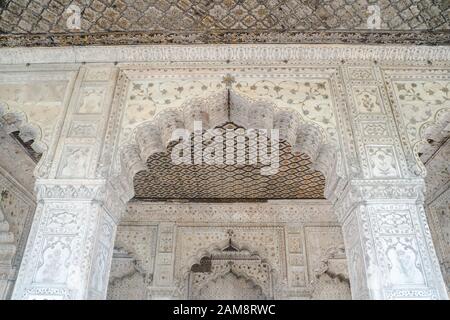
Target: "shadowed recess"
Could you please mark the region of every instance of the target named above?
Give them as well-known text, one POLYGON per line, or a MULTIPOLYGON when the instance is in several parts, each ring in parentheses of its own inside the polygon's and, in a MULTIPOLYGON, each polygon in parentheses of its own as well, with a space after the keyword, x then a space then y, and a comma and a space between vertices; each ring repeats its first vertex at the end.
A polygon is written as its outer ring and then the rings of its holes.
MULTIPOLYGON (((278 172, 272 175, 261 175, 261 169, 264 165, 258 161, 256 165, 248 165, 248 159, 255 156, 256 152, 246 152, 246 165, 237 165, 177 164, 172 163, 171 154, 175 143, 171 143, 167 152, 152 154, 147 161, 147 170, 138 172, 134 177, 135 199, 160 201, 185 199, 190 201, 213 200, 222 201, 282 199, 323 199, 325 182, 323 174, 312 169, 312 163, 309 157, 303 153, 291 153, 291 145, 281 140, 279 148, 279 158, 280 166, 278 172)), ((240 127, 230 123, 219 128, 223 133, 227 129, 235 129, 240 127)), ((245 149, 250 151, 247 140, 245 149)))

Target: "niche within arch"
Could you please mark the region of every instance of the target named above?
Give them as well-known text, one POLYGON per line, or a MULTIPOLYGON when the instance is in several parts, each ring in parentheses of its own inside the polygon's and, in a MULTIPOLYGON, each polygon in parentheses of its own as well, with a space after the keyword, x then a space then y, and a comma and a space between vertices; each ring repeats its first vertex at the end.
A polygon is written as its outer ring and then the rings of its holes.
POLYGON ((198 263, 192 265, 187 279, 188 283, 187 299, 255 299, 260 300, 273 299, 273 285, 272 270, 269 264, 265 262, 256 253, 251 253, 247 250, 241 250, 235 245, 234 245, 230 237, 229 243, 226 247, 220 250, 214 250, 209 254, 202 257, 198 263))

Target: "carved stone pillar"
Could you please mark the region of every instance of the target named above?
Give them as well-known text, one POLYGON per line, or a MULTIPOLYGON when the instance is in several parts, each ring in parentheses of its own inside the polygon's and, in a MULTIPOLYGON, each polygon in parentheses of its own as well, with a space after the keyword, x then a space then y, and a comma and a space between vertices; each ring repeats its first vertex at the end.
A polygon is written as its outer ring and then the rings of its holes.
POLYGON ((123 186, 118 179, 112 179, 108 173, 111 161, 111 156, 104 162, 99 160, 104 144, 108 116, 111 111, 112 99, 117 71, 112 65, 87 65, 81 67, 73 84, 70 100, 65 110, 65 115, 61 125, 56 127, 53 133, 53 141, 35 173, 37 177, 36 185, 37 203, 36 211, 14 290, 12 299, 105 299, 106 295, 115 236, 116 226, 128 200, 132 195, 129 190, 125 192, 123 186))
MULTIPOLYGON (((345 85, 346 109, 340 110, 346 113, 348 119, 342 122, 341 135, 344 174, 339 175, 339 182, 331 193, 331 199, 342 225, 352 294, 353 299, 448 299, 447 294, 431 237, 424 209, 424 174, 420 160, 416 153, 404 127, 404 119, 400 117, 402 96, 392 89, 396 80, 389 77, 384 68, 375 64, 358 69, 353 66, 342 66, 341 70, 345 85)), ((421 102, 420 108, 428 106, 421 102)))
POLYGON ((38 205, 19 273, 13 295, 13 299, 104 299, 106 294, 116 229, 119 218, 124 209, 124 204, 115 190, 103 181, 81 181, 77 183, 73 181, 48 180, 44 181, 40 180, 37 184, 38 198, 38 205))
POLYGON ((16 251, 16 247, 14 242, 13 235, 10 231, 9 225, 4 216, 0 205, 0 300, 3 300, 7 298, 10 286, 11 285, 10 278, 13 272, 12 265, 12 260, 16 251))
POLYGON ((176 288, 173 277, 173 272, 175 259, 174 254, 175 223, 160 223, 158 227, 158 242, 155 261, 155 272, 152 285, 149 289, 150 298, 154 300, 161 299, 159 300, 173 299, 176 294, 176 288))
POLYGON ((420 179, 371 181, 365 180, 352 180, 343 191, 335 206, 338 216, 341 221, 345 243, 353 299, 444 299, 448 298, 429 230, 423 205, 423 181, 420 179))

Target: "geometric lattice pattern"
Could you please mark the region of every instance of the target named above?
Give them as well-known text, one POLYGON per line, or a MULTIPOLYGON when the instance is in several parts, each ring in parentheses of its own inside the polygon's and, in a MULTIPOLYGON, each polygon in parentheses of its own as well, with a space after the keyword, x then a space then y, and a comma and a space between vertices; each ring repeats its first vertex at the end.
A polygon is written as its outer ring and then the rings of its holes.
MULTIPOLYGON (((134 178, 135 198, 141 200, 156 200, 185 199, 191 201, 213 200, 222 201, 284 199, 323 199, 325 180, 323 174, 312 169, 312 162, 306 154, 301 153, 295 154, 291 152, 291 146, 284 141, 280 141, 279 148, 279 156, 280 166, 277 173, 272 175, 262 175, 260 170, 263 165, 259 162, 254 165, 249 165, 247 160, 255 153, 246 152, 246 164, 238 165, 176 164, 172 163, 171 155, 173 144, 168 148, 167 152, 154 154, 148 159, 147 164, 148 169, 137 173, 134 178)), ((233 124, 228 124, 218 129, 223 131, 237 127, 233 124)))
MULTIPOLYGON (((369 16, 368 7, 372 4, 376 4, 380 7, 381 17, 381 32, 398 31, 440 31, 449 29, 449 2, 444 0, 395 0, 383 1, 361 0, 326 0, 322 1, 288 0, 165 0, 161 1, 133 0, 76 0, 72 1, 54 0, 0 0, 0 43, 10 46, 17 45, 36 45, 105 44, 168 43, 276 42, 282 32, 286 38, 281 41, 307 41, 310 35, 288 38, 289 33, 303 31, 331 31, 339 33, 328 40, 348 42, 359 36, 353 35, 347 36, 346 32, 353 31, 357 34, 368 29, 367 20, 369 16), (70 15, 66 10, 71 3, 80 7, 81 29, 74 32, 68 29, 66 22, 70 15), (10 39, 2 34, 24 35, 10 39)), ((371 34, 359 40, 378 41, 371 34)), ((395 41, 396 35, 385 35, 384 40, 395 41)), ((417 36, 411 33, 402 40, 409 41, 417 36)), ((322 35, 316 35, 313 41, 320 41, 322 35)), ((434 37, 433 32, 428 32, 427 37, 434 37)))
POLYGON ((385 29, 407 30, 412 29, 448 29, 448 10, 449 6, 447 1, 415 0, 368 1, 340 0, 309 1, 297 0, 276 1, 272 0, 182 0, 145 1, 141 0, 83 0, 73 1, 51 0, 40 1, 34 0, 2 0, 0 7, 3 32, 35 33, 56 32, 67 32, 66 21, 68 16, 65 11, 69 4, 77 4, 81 10, 81 32, 133 31, 140 30, 179 31, 219 29, 240 30, 250 29, 259 30, 275 29, 279 30, 298 29, 367 29, 368 5, 379 4, 385 29))

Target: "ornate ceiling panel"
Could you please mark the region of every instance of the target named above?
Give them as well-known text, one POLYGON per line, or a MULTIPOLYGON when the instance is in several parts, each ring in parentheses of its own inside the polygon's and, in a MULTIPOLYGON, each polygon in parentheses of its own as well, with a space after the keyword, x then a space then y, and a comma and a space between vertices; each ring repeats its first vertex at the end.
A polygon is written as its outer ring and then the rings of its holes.
MULTIPOLYGON (((169 147, 167 152, 154 154, 147 160, 147 170, 137 173, 134 179, 135 191, 135 198, 139 200, 159 200, 184 199, 192 201, 211 200, 222 201, 280 199, 324 199, 325 178, 320 172, 313 170, 311 161, 307 155, 291 153, 291 147, 285 142, 280 142, 279 160, 280 166, 278 172, 272 175, 261 175, 261 164, 253 165, 238 165, 172 164, 171 154, 174 144, 169 147)), ((224 133, 226 129, 233 129, 237 127, 232 124, 228 124, 219 129, 224 133)), ((252 153, 248 152, 248 157, 252 157, 252 153)))
POLYGON ((0 46, 42 45, 46 46, 104 44, 197 43, 391 43, 439 44, 449 43, 449 1, 420 0, 384 1, 327 0, 323 1, 309 0, 187 0, 178 1, 172 0, 155 1, 133 0, 0 0, 0 46), (70 13, 65 11, 71 3, 80 7, 81 27, 76 30, 68 30, 67 23, 70 13), (380 11, 381 24, 378 30, 370 30, 367 21, 370 15, 368 8, 372 4, 378 4, 380 11))

